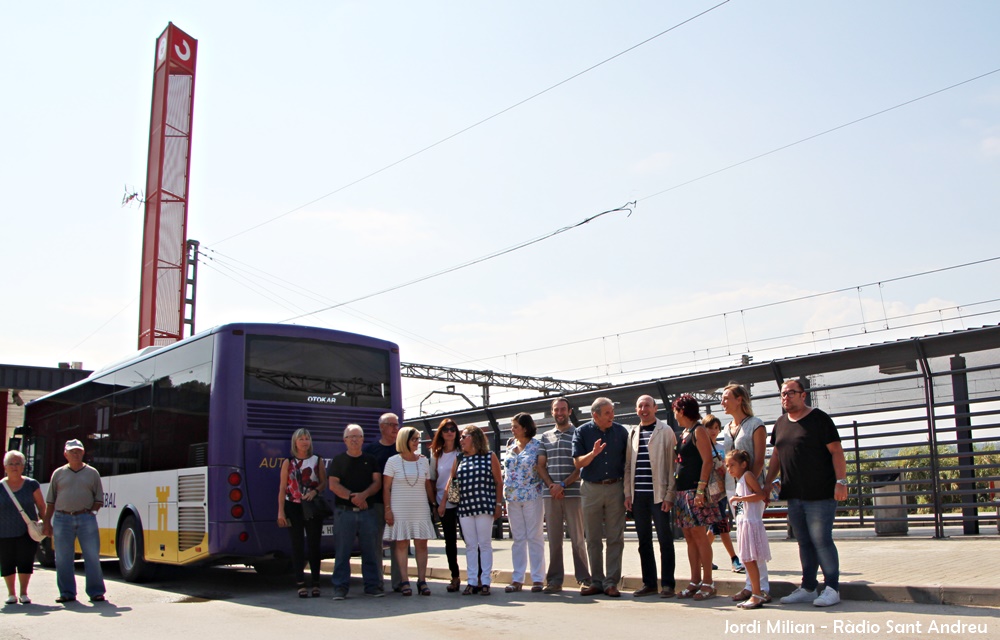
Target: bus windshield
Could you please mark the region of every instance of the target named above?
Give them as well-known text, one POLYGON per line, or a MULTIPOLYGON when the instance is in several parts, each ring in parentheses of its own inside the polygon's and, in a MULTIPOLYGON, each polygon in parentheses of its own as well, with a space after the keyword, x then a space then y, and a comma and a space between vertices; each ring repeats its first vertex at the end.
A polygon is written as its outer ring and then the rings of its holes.
POLYGON ((248 335, 246 343, 246 360, 244 393, 247 400, 332 404, 348 406, 388 409, 392 407, 389 354, 387 350, 304 338, 262 335, 248 335))

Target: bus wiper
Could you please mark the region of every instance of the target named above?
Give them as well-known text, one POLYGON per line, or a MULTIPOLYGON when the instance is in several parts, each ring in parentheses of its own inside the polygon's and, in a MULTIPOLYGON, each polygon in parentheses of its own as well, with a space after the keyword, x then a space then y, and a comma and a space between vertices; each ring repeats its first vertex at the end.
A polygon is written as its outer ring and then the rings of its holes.
POLYGON ((251 367, 246 367, 246 374, 256 379, 284 390, 333 395, 342 395, 348 397, 373 397, 382 398, 384 394, 382 382, 367 382, 361 378, 340 378, 324 377, 251 367))

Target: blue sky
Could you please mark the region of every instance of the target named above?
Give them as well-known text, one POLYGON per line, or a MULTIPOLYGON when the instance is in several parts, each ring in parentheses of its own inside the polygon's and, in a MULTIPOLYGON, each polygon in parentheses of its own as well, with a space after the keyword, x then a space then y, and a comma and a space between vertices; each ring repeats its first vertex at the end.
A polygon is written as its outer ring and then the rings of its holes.
MULTIPOLYGON (((714 6, 717 2, 300 2, 295 4, 174 2, 159 8, 138 3, 6 3, 1 9, 5 88, 0 114, 6 125, 0 159, 7 303, 0 317, 0 362, 46 366, 75 359, 91 369, 130 353, 136 344, 142 211, 119 206, 125 185, 144 185, 154 41, 170 20, 199 41, 188 234, 214 257, 200 269, 198 327, 233 321, 279 321, 369 294, 528 240, 633 200, 632 214, 615 213, 505 256, 362 302, 295 321, 382 336, 400 343, 403 360, 570 378, 629 380, 734 364, 744 352, 758 360, 998 322, 998 261, 852 290, 860 285, 1000 256, 1000 72, 693 182, 720 169, 1000 68, 1000 4, 993 2, 750 2, 734 0, 433 148, 348 188, 338 189, 509 107, 714 6), (846 292, 762 308, 753 307, 838 289, 846 292)), ((408 408, 437 385, 406 381, 408 408)))

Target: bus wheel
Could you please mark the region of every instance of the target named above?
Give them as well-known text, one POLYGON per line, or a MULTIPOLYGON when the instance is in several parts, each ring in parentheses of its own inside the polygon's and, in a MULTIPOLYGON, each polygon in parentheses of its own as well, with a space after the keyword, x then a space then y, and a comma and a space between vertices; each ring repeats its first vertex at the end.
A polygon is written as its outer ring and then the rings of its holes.
POLYGON ((275 558, 273 559, 255 561, 251 565, 259 575, 268 576, 278 576, 283 575, 291 571, 292 565, 290 559, 286 558, 275 558))
POLYGON ((45 537, 39 545, 36 554, 36 559, 42 567, 51 569, 55 567, 55 555, 52 546, 52 537, 45 537))
POLYGON ((127 582, 143 582, 152 578, 155 567, 144 559, 144 547, 142 527, 134 516, 129 515, 124 521, 119 532, 117 545, 120 573, 127 582))

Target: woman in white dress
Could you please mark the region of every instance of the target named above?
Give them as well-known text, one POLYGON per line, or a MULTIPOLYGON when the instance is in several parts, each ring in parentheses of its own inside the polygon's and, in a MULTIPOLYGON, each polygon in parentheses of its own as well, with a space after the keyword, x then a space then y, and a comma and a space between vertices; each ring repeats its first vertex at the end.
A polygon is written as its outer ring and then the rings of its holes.
MULTIPOLYGON (((431 592, 426 582, 427 552, 427 540, 436 537, 431 517, 431 506, 434 502, 435 492, 430 479, 428 459, 419 453, 420 434, 414 427, 405 427, 399 430, 396 441, 396 448, 399 453, 388 460, 383 475, 383 485, 386 527, 384 538, 395 542, 393 549, 402 577, 408 576, 408 548, 410 539, 414 543, 418 575, 417 589, 420 595, 430 596, 431 592)), ((402 596, 413 595, 408 580, 400 584, 402 596)))

